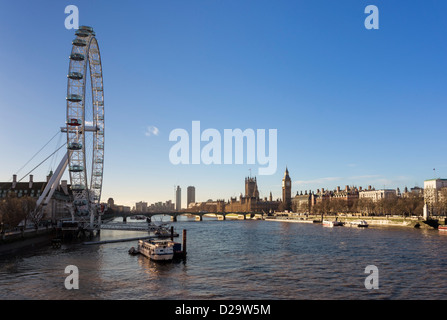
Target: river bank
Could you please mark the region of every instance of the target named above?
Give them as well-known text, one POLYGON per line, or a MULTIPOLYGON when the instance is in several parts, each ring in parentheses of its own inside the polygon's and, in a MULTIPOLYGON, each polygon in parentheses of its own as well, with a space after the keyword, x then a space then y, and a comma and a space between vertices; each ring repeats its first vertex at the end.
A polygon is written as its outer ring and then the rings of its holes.
MULTIPOLYGON (((370 226, 380 226, 401 227, 410 228, 433 229, 437 229, 438 225, 439 225, 438 220, 433 220, 425 221, 418 219, 413 218, 395 217, 368 217, 362 216, 358 217, 356 216, 352 217, 342 216, 324 216, 323 219, 332 221, 336 220, 344 223, 349 226, 351 222, 362 220, 366 221, 370 226)), ((293 223, 321 223, 321 216, 306 216, 308 217, 292 216, 287 217, 285 216, 278 216, 265 219, 265 221, 290 222, 293 223)))
POLYGON ((45 229, 43 230, 34 231, 31 233, 25 233, 20 237, 16 237, 0 241, 0 256, 14 255, 16 253, 35 249, 43 246, 50 245, 55 233, 53 229, 45 229))

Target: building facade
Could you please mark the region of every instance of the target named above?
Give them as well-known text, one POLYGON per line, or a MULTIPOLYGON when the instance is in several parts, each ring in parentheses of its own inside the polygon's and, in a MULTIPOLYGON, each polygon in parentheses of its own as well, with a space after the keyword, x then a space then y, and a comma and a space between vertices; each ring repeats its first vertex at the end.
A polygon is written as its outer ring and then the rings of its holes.
POLYGON ((254 198, 259 199, 259 192, 258 190, 256 177, 252 178, 253 177, 246 177, 245 180, 245 197, 248 198, 254 198))
POLYGON ((195 187, 193 186, 188 186, 187 191, 187 206, 188 208, 191 203, 195 203, 195 187))
POLYGON ((359 192, 359 198, 362 199, 370 199, 374 202, 376 202, 385 199, 392 199, 397 197, 397 191, 393 189, 385 189, 377 190, 371 189, 373 190, 363 190, 359 192))
POLYGON ((424 198, 424 204, 423 215, 426 220, 429 216, 438 215, 446 215, 447 208, 442 204, 447 202, 447 179, 441 179, 440 178, 436 179, 424 180, 424 192, 423 190, 424 198))
MULTIPOLYGON (((69 208, 71 202, 72 196, 70 185, 68 185, 66 180, 62 180, 54 192, 52 197, 46 206, 42 210, 42 220, 50 220, 54 222, 60 219, 71 218, 71 214, 69 208)), ((50 173, 47 177, 46 181, 42 182, 34 182, 33 175, 29 175, 29 182, 17 182, 17 176, 13 174, 13 178, 12 182, 0 182, 0 201, 6 198, 10 192, 13 192, 18 199, 27 196, 37 201, 43 192, 53 173, 50 173)))
POLYGON ((156 213, 163 212, 171 212, 176 211, 175 204, 170 200, 169 200, 165 202, 157 202, 152 204, 148 206, 148 212, 158 212, 156 213))
POLYGON ((247 177, 245 180, 245 196, 240 193, 239 199, 236 197, 232 197, 229 201, 221 200, 214 201, 208 200, 207 202, 191 203, 188 208, 188 212, 205 212, 228 213, 262 213, 267 214, 276 211, 281 203, 281 200, 273 200, 271 192, 269 198, 260 199, 259 194, 256 177, 247 177))
POLYGON ((312 205, 313 205, 312 201, 314 198, 313 199, 312 194, 309 190, 309 194, 306 189, 303 195, 303 192, 299 193, 297 192, 296 196, 291 200, 292 202, 292 210, 293 212, 306 213, 310 213, 312 205))
POLYGON ((136 203, 135 206, 135 211, 139 213, 143 213, 147 212, 148 206, 147 202, 139 201, 141 202, 136 203))
POLYGON ((176 192, 176 211, 180 211, 182 207, 181 206, 181 189, 178 185, 177 187, 176 192))

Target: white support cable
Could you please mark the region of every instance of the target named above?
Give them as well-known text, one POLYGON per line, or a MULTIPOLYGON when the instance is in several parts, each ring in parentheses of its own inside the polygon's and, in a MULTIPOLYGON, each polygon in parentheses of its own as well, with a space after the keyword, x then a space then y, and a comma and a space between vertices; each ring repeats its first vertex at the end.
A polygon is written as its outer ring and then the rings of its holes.
POLYGON ((41 162, 25 175, 19 180, 17 181, 20 182, 22 180, 36 169, 52 156, 54 154, 60 150, 60 149, 66 145, 66 143, 65 143, 62 145, 55 151, 46 158, 41 162))
POLYGON ((26 162, 16 173, 16 175, 28 164, 45 148, 60 132, 59 130, 49 141, 34 154, 31 158, 31 159, 26 162))

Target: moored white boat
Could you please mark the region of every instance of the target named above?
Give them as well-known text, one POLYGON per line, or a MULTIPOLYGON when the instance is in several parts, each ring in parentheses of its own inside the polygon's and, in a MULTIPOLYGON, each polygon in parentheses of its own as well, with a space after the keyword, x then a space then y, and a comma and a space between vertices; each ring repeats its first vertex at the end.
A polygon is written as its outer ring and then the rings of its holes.
POLYGON ((447 225, 440 225, 439 227, 438 225, 438 230, 443 232, 447 232, 447 225))
POLYGON ((138 251, 149 259, 157 261, 161 261, 172 260, 174 256, 174 242, 170 240, 139 240, 138 247, 138 251))
POLYGON ((353 221, 349 223, 353 226, 362 227, 360 228, 365 228, 369 226, 369 224, 364 220, 361 220, 357 221, 353 221))
POLYGON ((326 227, 343 226, 343 223, 340 221, 335 221, 323 220, 323 226, 326 227))

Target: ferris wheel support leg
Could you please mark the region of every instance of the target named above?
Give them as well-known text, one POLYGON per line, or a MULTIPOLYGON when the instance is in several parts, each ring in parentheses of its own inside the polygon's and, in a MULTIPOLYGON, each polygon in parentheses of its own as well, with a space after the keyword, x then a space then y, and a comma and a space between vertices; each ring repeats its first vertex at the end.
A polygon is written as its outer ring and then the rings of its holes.
POLYGON ((58 186, 61 178, 68 164, 68 151, 62 159, 56 170, 48 182, 44 190, 39 198, 36 203, 36 210, 40 210, 39 218, 42 218, 43 210, 42 206, 46 206, 51 199, 54 192, 58 186))
POLYGON ((69 212, 71 216, 71 221, 74 222, 75 222, 75 216, 74 209, 72 204, 68 204, 70 205, 66 205, 66 207, 69 212))
POLYGON ((101 224, 101 217, 97 212, 97 211, 96 207, 92 207, 90 210, 90 229, 92 232, 95 231, 99 234, 99 232, 101 224), (95 220, 96 220, 96 224, 95 225, 95 220), (95 219, 96 217, 97 219, 95 219))
POLYGON ((95 216, 94 215, 94 210, 95 212, 94 208, 91 208, 90 211, 90 229, 92 229, 93 231, 94 225, 94 220, 95 216))

